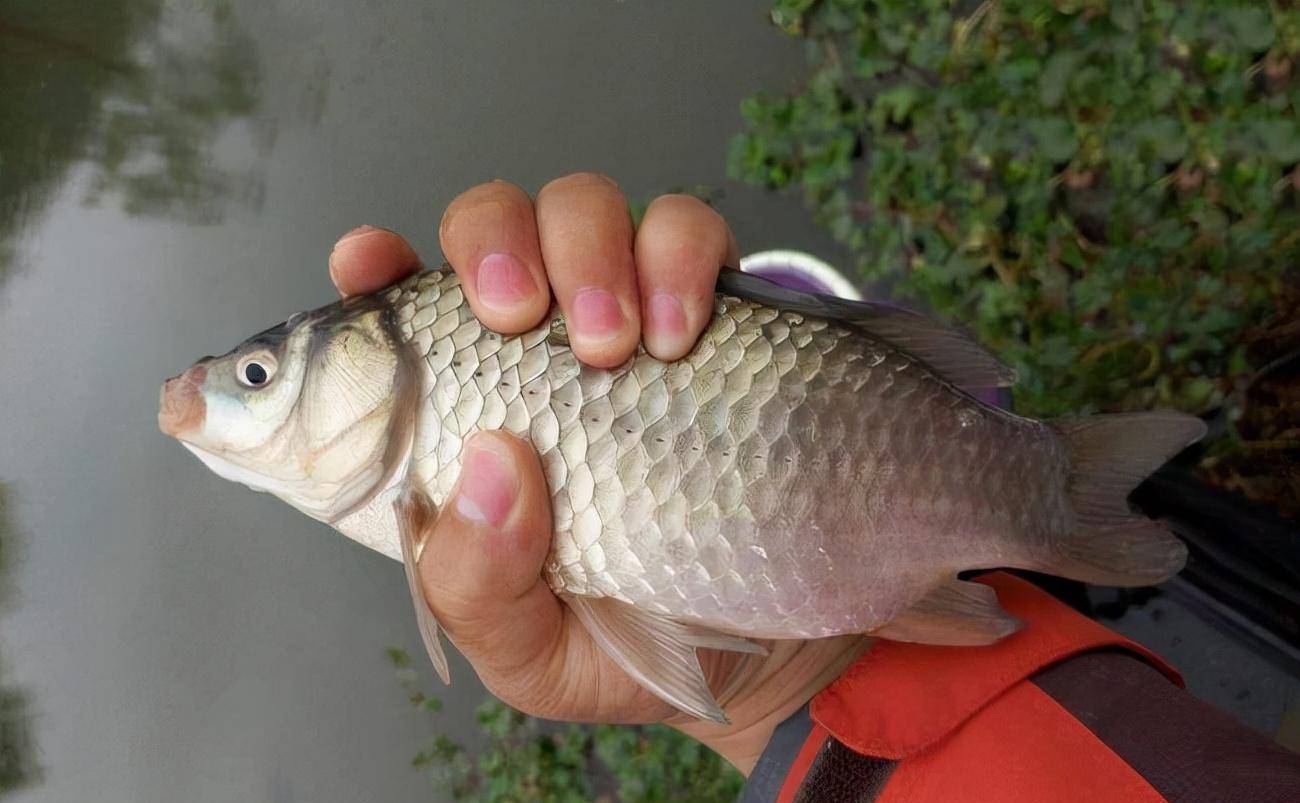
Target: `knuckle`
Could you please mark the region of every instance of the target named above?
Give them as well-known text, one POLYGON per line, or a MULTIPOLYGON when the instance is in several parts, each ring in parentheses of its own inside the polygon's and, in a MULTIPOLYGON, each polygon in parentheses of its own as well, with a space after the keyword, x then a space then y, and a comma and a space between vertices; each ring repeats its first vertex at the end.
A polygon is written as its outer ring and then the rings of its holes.
POLYGON ((653 245, 661 241, 667 243, 689 243, 686 253, 692 255, 706 254, 711 258, 725 254, 729 246, 730 228, 720 213, 703 201, 693 196, 685 195, 664 195, 655 199, 648 208, 641 227, 641 234, 653 245))
POLYGON ((485 202, 515 202, 524 200, 528 197, 521 188, 509 182, 498 179, 477 185, 461 193, 452 203, 449 208, 466 207, 472 207, 485 202))
POLYGON ((516 217, 522 220, 525 212, 530 212, 528 196, 518 187, 506 181, 495 180, 471 188, 461 193, 447 207, 440 222, 439 232, 442 237, 454 237, 459 224, 463 221, 469 223, 479 222, 485 217, 495 218, 505 222, 515 222, 516 217))
POLYGON ((621 198, 621 191, 615 181, 602 173, 585 171, 574 173, 554 179, 546 184, 539 192, 539 197, 572 192, 586 192, 595 191, 605 193, 617 193, 621 198))
POLYGON ((682 193, 671 193, 657 196, 647 208, 647 215, 652 210, 662 213, 671 213, 692 216, 721 222, 721 217, 712 207, 696 196, 682 193))

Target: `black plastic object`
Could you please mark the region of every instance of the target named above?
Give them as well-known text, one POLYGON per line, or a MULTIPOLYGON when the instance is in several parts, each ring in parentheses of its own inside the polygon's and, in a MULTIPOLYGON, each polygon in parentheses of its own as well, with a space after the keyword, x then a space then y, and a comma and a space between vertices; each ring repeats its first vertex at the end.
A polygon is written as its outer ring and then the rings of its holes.
POLYGON ((1189 468, 1176 461, 1157 472, 1136 490, 1130 500, 1146 514, 1166 520, 1190 548, 1189 563, 1179 579, 1204 592, 1201 615, 1267 655, 1284 663, 1292 673, 1300 673, 1300 523, 1283 518, 1268 506, 1213 488, 1195 477, 1189 468), (1226 610, 1215 610, 1216 603, 1226 610))

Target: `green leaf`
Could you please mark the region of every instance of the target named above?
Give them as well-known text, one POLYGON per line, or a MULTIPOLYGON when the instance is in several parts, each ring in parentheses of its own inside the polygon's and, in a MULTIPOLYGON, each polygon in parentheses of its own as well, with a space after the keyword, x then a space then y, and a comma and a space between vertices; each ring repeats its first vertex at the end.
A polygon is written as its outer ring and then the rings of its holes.
POLYGON ((1300 88, 1269 74, 1263 51, 1300 59, 1300 12, 1279 6, 1221 5, 1210 0, 1046 0, 961 6, 972 17, 954 21, 951 3, 886 0, 827 0, 797 7, 813 67, 808 80, 782 98, 764 94, 746 107, 746 136, 731 148, 732 175, 803 197, 815 220, 852 251, 849 262, 867 279, 976 329, 980 337, 1023 371, 1017 408, 1033 415, 1207 403, 1197 378, 1233 351, 1249 322, 1266 318, 1279 296, 1276 277, 1300 262, 1300 215, 1289 202, 1289 171, 1300 158, 1300 88), (1204 276, 1233 278, 1216 291, 1191 289, 1204 276), (1148 371, 1153 338, 1165 344, 1158 370, 1148 371))
POLYGON ((901 123, 906 120, 919 99, 920 93, 917 88, 909 84, 901 84, 877 95, 874 108, 883 112, 888 120, 893 123, 901 123))
POLYGON ((1039 77, 1039 99, 1043 106, 1052 109, 1059 107, 1066 96, 1070 79, 1084 57, 1083 53, 1066 49, 1053 53, 1044 66, 1039 77))
POLYGON ((1067 119, 1054 117, 1029 120, 1028 124, 1029 130, 1035 141, 1036 146, 1042 155, 1052 162, 1063 162, 1071 158, 1079 147, 1074 129, 1067 119))
POLYGON ((1228 26, 1233 36, 1242 47, 1252 51, 1261 51, 1267 48, 1273 43, 1276 33, 1270 13, 1266 9, 1251 7, 1224 8, 1220 12, 1224 21, 1228 26))
POLYGON ((1251 131, 1258 139, 1261 146, 1269 157, 1279 162, 1288 164, 1300 161, 1300 126, 1295 119, 1271 119, 1267 120, 1256 120, 1250 124, 1251 131))

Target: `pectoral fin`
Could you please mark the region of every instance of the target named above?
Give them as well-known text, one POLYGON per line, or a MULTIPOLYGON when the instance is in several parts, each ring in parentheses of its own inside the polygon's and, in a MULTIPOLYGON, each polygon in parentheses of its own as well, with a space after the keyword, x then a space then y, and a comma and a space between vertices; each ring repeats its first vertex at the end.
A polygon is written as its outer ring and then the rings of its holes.
POLYGON ((942 583, 908 610, 883 627, 873 632, 872 635, 891 640, 955 646, 973 646, 990 644, 1018 629, 1021 623, 1000 607, 994 590, 986 585, 954 579, 942 583))
POLYGON ((701 647, 761 655, 766 655, 766 650, 752 642, 643 611, 629 604, 607 598, 565 596, 564 598, 602 649, 626 672, 655 695, 685 712, 697 717, 720 723, 728 722, 703 673, 696 650, 701 647))
POLYGON ((421 636, 429 656, 439 676, 445 684, 451 685, 448 662, 439 637, 439 626, 426 599, 418 571, 418 561, 424 545, 422 535, 432 523, 436 513, 436 507, 424 492, 409 486, 394 504, 398 525, 403 563, 421 636))

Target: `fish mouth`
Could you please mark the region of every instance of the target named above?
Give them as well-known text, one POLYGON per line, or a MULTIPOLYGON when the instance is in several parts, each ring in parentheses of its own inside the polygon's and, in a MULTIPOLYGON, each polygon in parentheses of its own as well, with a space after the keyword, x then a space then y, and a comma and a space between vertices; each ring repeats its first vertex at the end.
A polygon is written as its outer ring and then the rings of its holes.
POLYGON ((206 407, 201 388, 208 372, 204 360, 182 373, 166 380, 160 391, 158 422, 160 430, 165 434, 182 440, 187 433, 195 432, 203 426, 206 414, 206 407))

